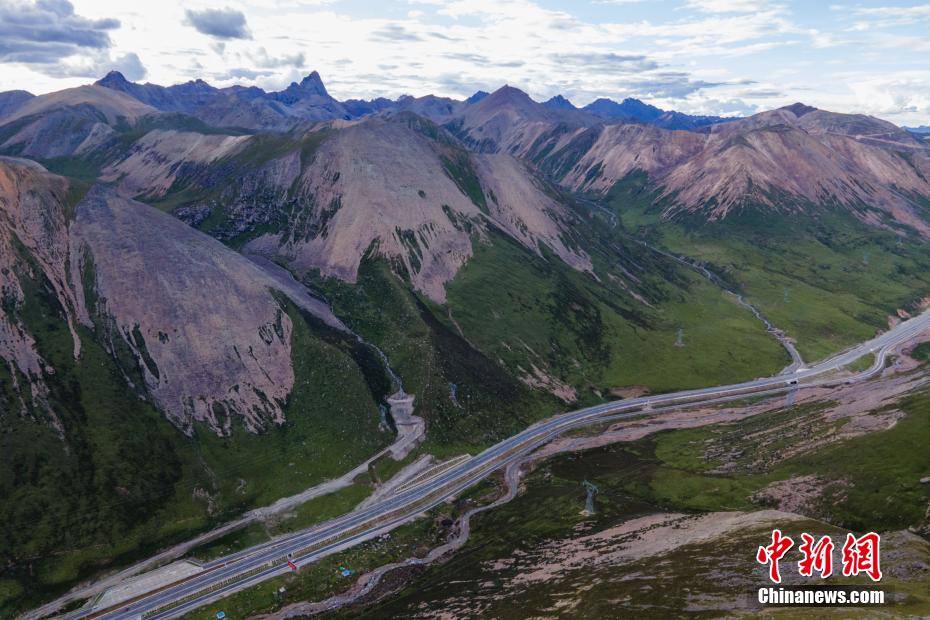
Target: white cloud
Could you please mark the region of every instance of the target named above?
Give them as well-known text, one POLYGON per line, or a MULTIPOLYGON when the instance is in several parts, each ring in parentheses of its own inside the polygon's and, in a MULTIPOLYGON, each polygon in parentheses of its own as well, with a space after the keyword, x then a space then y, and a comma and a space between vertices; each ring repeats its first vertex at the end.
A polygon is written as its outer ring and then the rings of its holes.
POLYGON ((749 13, 763 10, 767 10, 771 8, 771 3, 766 0, 685 0, 684 8, 691 9, 706 13, 749 13))
MULTIPOLYGON (((818 106, 843 110, 865 109, 861 84, 871 78, 929 65, 930 48, 921 30, 882 32, 875 23, 922 19, 925 2, 895 13, 887 7, 839 7, 799 23, 793 0, 670 0, 626 3, 621 9, 592 0, 582 4, 567 0, 497 0, 429 0, 376 4, 361 15, 357 6, 335 0, 163 0, 158 3, 127 3, 121 0, 75 0, 74 15, 97 25, 120 24, 104 31, 110 45, 92 51, 83 48, 49 68, 10 62, 0 65, 0 90, 22 88, 41 93, 79 84, 107 68, 137 58, 149 81, 170 84, 201 77, 225 86, 235 83, 278 89, 316 69, 333 95, 342 98, 432 94, 463 97, 478 89, 490 90, 507 83, 523 88, 539 100, 561 92, 581 106, 597 97, 641 96, 662 107, 709 114, 780 105, 800 99, 818 106), (200 36, 185 24, 187 10, 199 14, 220 7, 243 18, 218 34, 252 36, 200 36), (848 31, 857 22, 870 24, 865 32, 848 31), (838 73, 850 69, 854 49, 857 73, 838 73)), ((884 108, 921 110, 919 101, 907 99, 903 86, 888 85, 902 92, 884 108)))
POLYGON ((851 80, 850 87, 858 108, 869 114, 887 117, 891 120, 913 118, 930 119, 930 70, 923 71, 900 71, 880 76, 864 77, 851 80))

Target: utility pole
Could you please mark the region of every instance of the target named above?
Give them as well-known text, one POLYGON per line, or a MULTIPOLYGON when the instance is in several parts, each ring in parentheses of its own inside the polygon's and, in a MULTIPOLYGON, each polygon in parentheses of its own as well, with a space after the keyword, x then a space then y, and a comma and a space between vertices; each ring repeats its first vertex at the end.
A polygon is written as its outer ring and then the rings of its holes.
POLYGON ((593 502, 594 500, 594 496, 599 490, 597 486, 587 480, 583 480, 583 485, 587 492, 585 508, 582 514, 591 515, 595 514, 593 502))

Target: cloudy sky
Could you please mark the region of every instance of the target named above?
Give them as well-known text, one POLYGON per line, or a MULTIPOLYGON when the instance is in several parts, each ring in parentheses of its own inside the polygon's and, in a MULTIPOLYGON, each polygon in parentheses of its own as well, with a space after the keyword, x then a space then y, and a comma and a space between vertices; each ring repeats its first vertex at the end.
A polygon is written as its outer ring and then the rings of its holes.
POLYGON ((216 85, 245 84, 278 90, 316 68, 336 98, 435 94, 462 97, 509 83, 542 100, 560 92, 580 106, 598 97, 636 97, 663 107, 692 113, 743 114, 798 101, 838 111, 871 113, 904 125, 930 124, 930 3, 883 0, 831 4, 827 1, 699 0, 261 0, 128 2, 103 0, 0 0, 0 90, 25 89, 37 94, 85 83, 116 67, 131 79, 168 85, 200 77, 216 85))

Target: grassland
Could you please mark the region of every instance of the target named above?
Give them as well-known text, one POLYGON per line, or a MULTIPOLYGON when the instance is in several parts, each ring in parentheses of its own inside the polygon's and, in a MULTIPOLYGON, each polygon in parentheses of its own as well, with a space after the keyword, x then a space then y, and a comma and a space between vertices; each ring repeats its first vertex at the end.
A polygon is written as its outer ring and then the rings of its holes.
POLYGON ((925 362, 930 361, 930 342, 924 342, 916 346, 911 353, 911 356, 915 359, 925 362))
POLYGON ((500 359, 517 376, 530 374, 533 365, 578 388, 580 403, 609 398, 611 388, 638 385, 657 392, 720 384, 772 374, 790 362, 785 352, 752 315, 717 287, 684 268, 674 272, 671 282, 657 279, 640 284, 652 299, 639 301, 618 286, 612 288, 563 265, 527 253, 505 238, 495 238, 492 244, 476 244, 476 253, 448 288, 448 307, 467 338, 493 359, 500 359), (681 329, 683 346, 675 346, 681 329))
MULTIPOLYGON (((564 610, 569 617, 669 617, 684 614, 713 617, 744 608, 764 581, 752 555, 756 546, 770 534, 772 524, 735 532, 730 537, 684 546, 665 556, 581 570, 558 570, 546 583, 505 589, 504 585, 519 573, 507 559, 530 556, 540 547, 552 549, 553 540, 567 543, 581 534, 593 534, 638 516, 666 511, 693 513, 727 510, 753 511, 769 506, 752 495, 772 482, 807 475, 817 475, 824 493, 805 508, 803 514, 814 519, 781 524, 790 535, 804 530, 840 536, 845 529, 883 531, 886 591, 895 592, 893 607, 882 610, 894 614, 920 616, 930 613, 928 577, 917 567, 930 560, 928 541, 901 530, 910 527, 926 532, 930 489, 918 481, 930 471, 930 458, 925 448, 930 438, 930 395, 926 392, 904 399, 899 406, 907 414, 890 429, 788 454, 792 449, 805 446, 815 428, 829 432, 816 405, 759 415, 739 423, 665 432, 636 442, 565 455, 543 464, 524 481, 527 490, 511 503, 475 518, 467 546, 447 563, 431 567, 385 604, 345 609, 337 616, 356 618, 402 617, 417 611, 449 610, 452 603, 461 617, 521 618, 564 610), (585 499, 584 479, 598 485, 594 516, 579 515, 585 499), (467 602, 473 613, 460 613, 467 602)), ((555 562, 558 552, 543 554, 555 562)))
POLYGON ((299 530, 349 512, 370 495, 372 488, 370 484, 358 483, 313 499, 298 506, 288 513, 267 523, 256 523, 193 549, 185 556, 201 561, 207 561, 269 541, 272 537, 299 530))
POLYGON ((437 316, 442 310, 411 291, 408 284, 395 275, 387 261, 368 259, 360 267, 357 285, 353 286, 331 279, 314 279, 315 285, 322 289, 338 315, 355 331, 384 350, 408 392, 416 395, 416 413, 429 421, 429 435, 424 451, 441 456, 461 454, 504 438, 533 421, 557 411, 555 401, 533 392, 481 351, 476 349, 437 316))
MULTIPOLYGON (((287 423, 258 436, 236 426, 229 437, 220 437, 198 424, 193 437, 187 437, 168 423, 162 414, 127 387, 124 376, 139 376, 134 360, 117 350, 114 358, 98 341, 101 332, 78 328, 83 345, 80 361, 73 359, 71 337, 61 320, 62 312, 49 283, 32 281, 24 271, 19 278, 27 284, 26 301, 16 312, 35 336, 40 353, 56 370, 48 381, 51 392, 49 400, 66 433, 60 439, 51 426, 17 415, 0 415, 0 495, 5 499, 0 506, 0 555, 3 559, 0 618, 14 614, 101 570, 143 558, 163 546, 186 539, 245 510, 294 493, 351 469, 391 440, 392 434, 380 431, 378 404, 373 393, 386 383, 352 343, 291 310, 296 384, 286 406, 287 423)), ((6 365, 0 371, 0 398, 4 408, 20 409, 6 365)), ((47 416, 39 406, 26 402, 30 415, 47 416)), ((311 519, 310 513, 295 518, 311 519)))
POLYGON ((869 353, 860 357, 849 364, 847 364, 845 368, 853 372, 860 372, 870 369, 875 362, 875 357, 874 353, 869 353))
POLYGON ((816 475, 827 492, 811 507, 811 514, 839 526, 857 530, 901 529, 925 524, 930 488, 918 482, 930 468, 930 458, 925 449, 930 437, 930 394, 924 393, 903 400, 900 407, 907 414, 890 429, 822 446, 782 461, 781 454, 789 447, 810 439, 813 432, 825 436, 842 430, 842 421, 826 425, 815 409, 790 410, 757 416, 738 426, 719 426, 662 434, 651 441, 651 450, 658 460, 650 485, 650 493, 654 497, 683 508, 706 510, 750 507, 749 495, 772 482, 807 475, 816 475), (740 454, 733 459, 736 473, 723 475, 712 472, 723 463, 721 458, 708 455, 714 446, 721 446, 720 454, 740 454))
POLYGON ((748 207, 719 221, 708 222, 703 215, 682 216, 669 221, 660 217, 665 204, 654 204, 654 196, 643 190, 644 178, 633 176, 616 185, 610 197, 611 208, 618 214, 626 230, 682 255, 698 259, 732 283, 777 326, 796 339, 799 350, 807 361, 818 360, 887 328, 888 317, 900 309, 913 309, 915 301, 930 292, 930 255, 926 241, 912 231, 896 231, 867 226, 845 210, 809 205, 803 217, 773 209, 748 207))

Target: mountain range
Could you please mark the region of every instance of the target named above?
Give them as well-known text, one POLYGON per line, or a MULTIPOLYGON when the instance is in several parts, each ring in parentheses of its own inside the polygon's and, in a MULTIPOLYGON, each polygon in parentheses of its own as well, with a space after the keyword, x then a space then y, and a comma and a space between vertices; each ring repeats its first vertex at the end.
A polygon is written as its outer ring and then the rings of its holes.
MULTIPOLYGON (((379 98, 371 100, 348 100, 341 102, 329 95, 319 74, 315 71, 281 91, 267 92, 257 87, 235 86, 217 89, 200 79, 169 87, 129 82, 119 71, 112 71, 93 85, 125 93, 159 111, 186 113, 212 126, 260 130, 288 130, 301 121, 340 119, 349 120, 388 110, 410 110, 432 117, 451 117, 464 107, 477 102, 489 93, 479 91, 464 101, 430 95, 417 98, 406 95, 394 100, 379 98)), ((602 98, 579 110, 566 99, 559 96, 544 103, 548 107, 580 112, 608 121, 644 122, 668 128, 683 129, 694 128, 727 120, 719 117, 691 116, 676 112, 668 112, 634 99, 625 99, 621 104, 602 98)), ((33 96, 25 91, 0 92, 0 116, 8 114, 33 96)))
POLYGON ((602 98, 580 109, 560 95, 541 104, 510 85, 460 101, 436 96, 337 101, 314 72, 278 93, 243 87, 216 88, 200 80, 170 87, 131 83, 115 71, 93 84, 34 97, 23 91, 0 92, 0 448, 9 456, 0 466, 1 565, 24 592, 9 599, 13 609, 131 556, 349 470, 388 442, 392 422, 385 398, 400 388, 415 395, 431 447, 473 451, 559 409, 599 402, 636 390, 660 391, 716 384, 775 373, 791 361, 759 320, 719 286, 744 295, 817 358, 879 329, 930 291, 930 148, 912 133, 875 117, 831 112, 797 104, 738 119, 688 116, 629 99, 619 103, 602 98), (670 253, 686 255, 719 275, 709 280, 670 253), (68 570, 53 572, 45 555, 66 554, 68 570), (789 292, 818 311, 794 313, 789 292))

